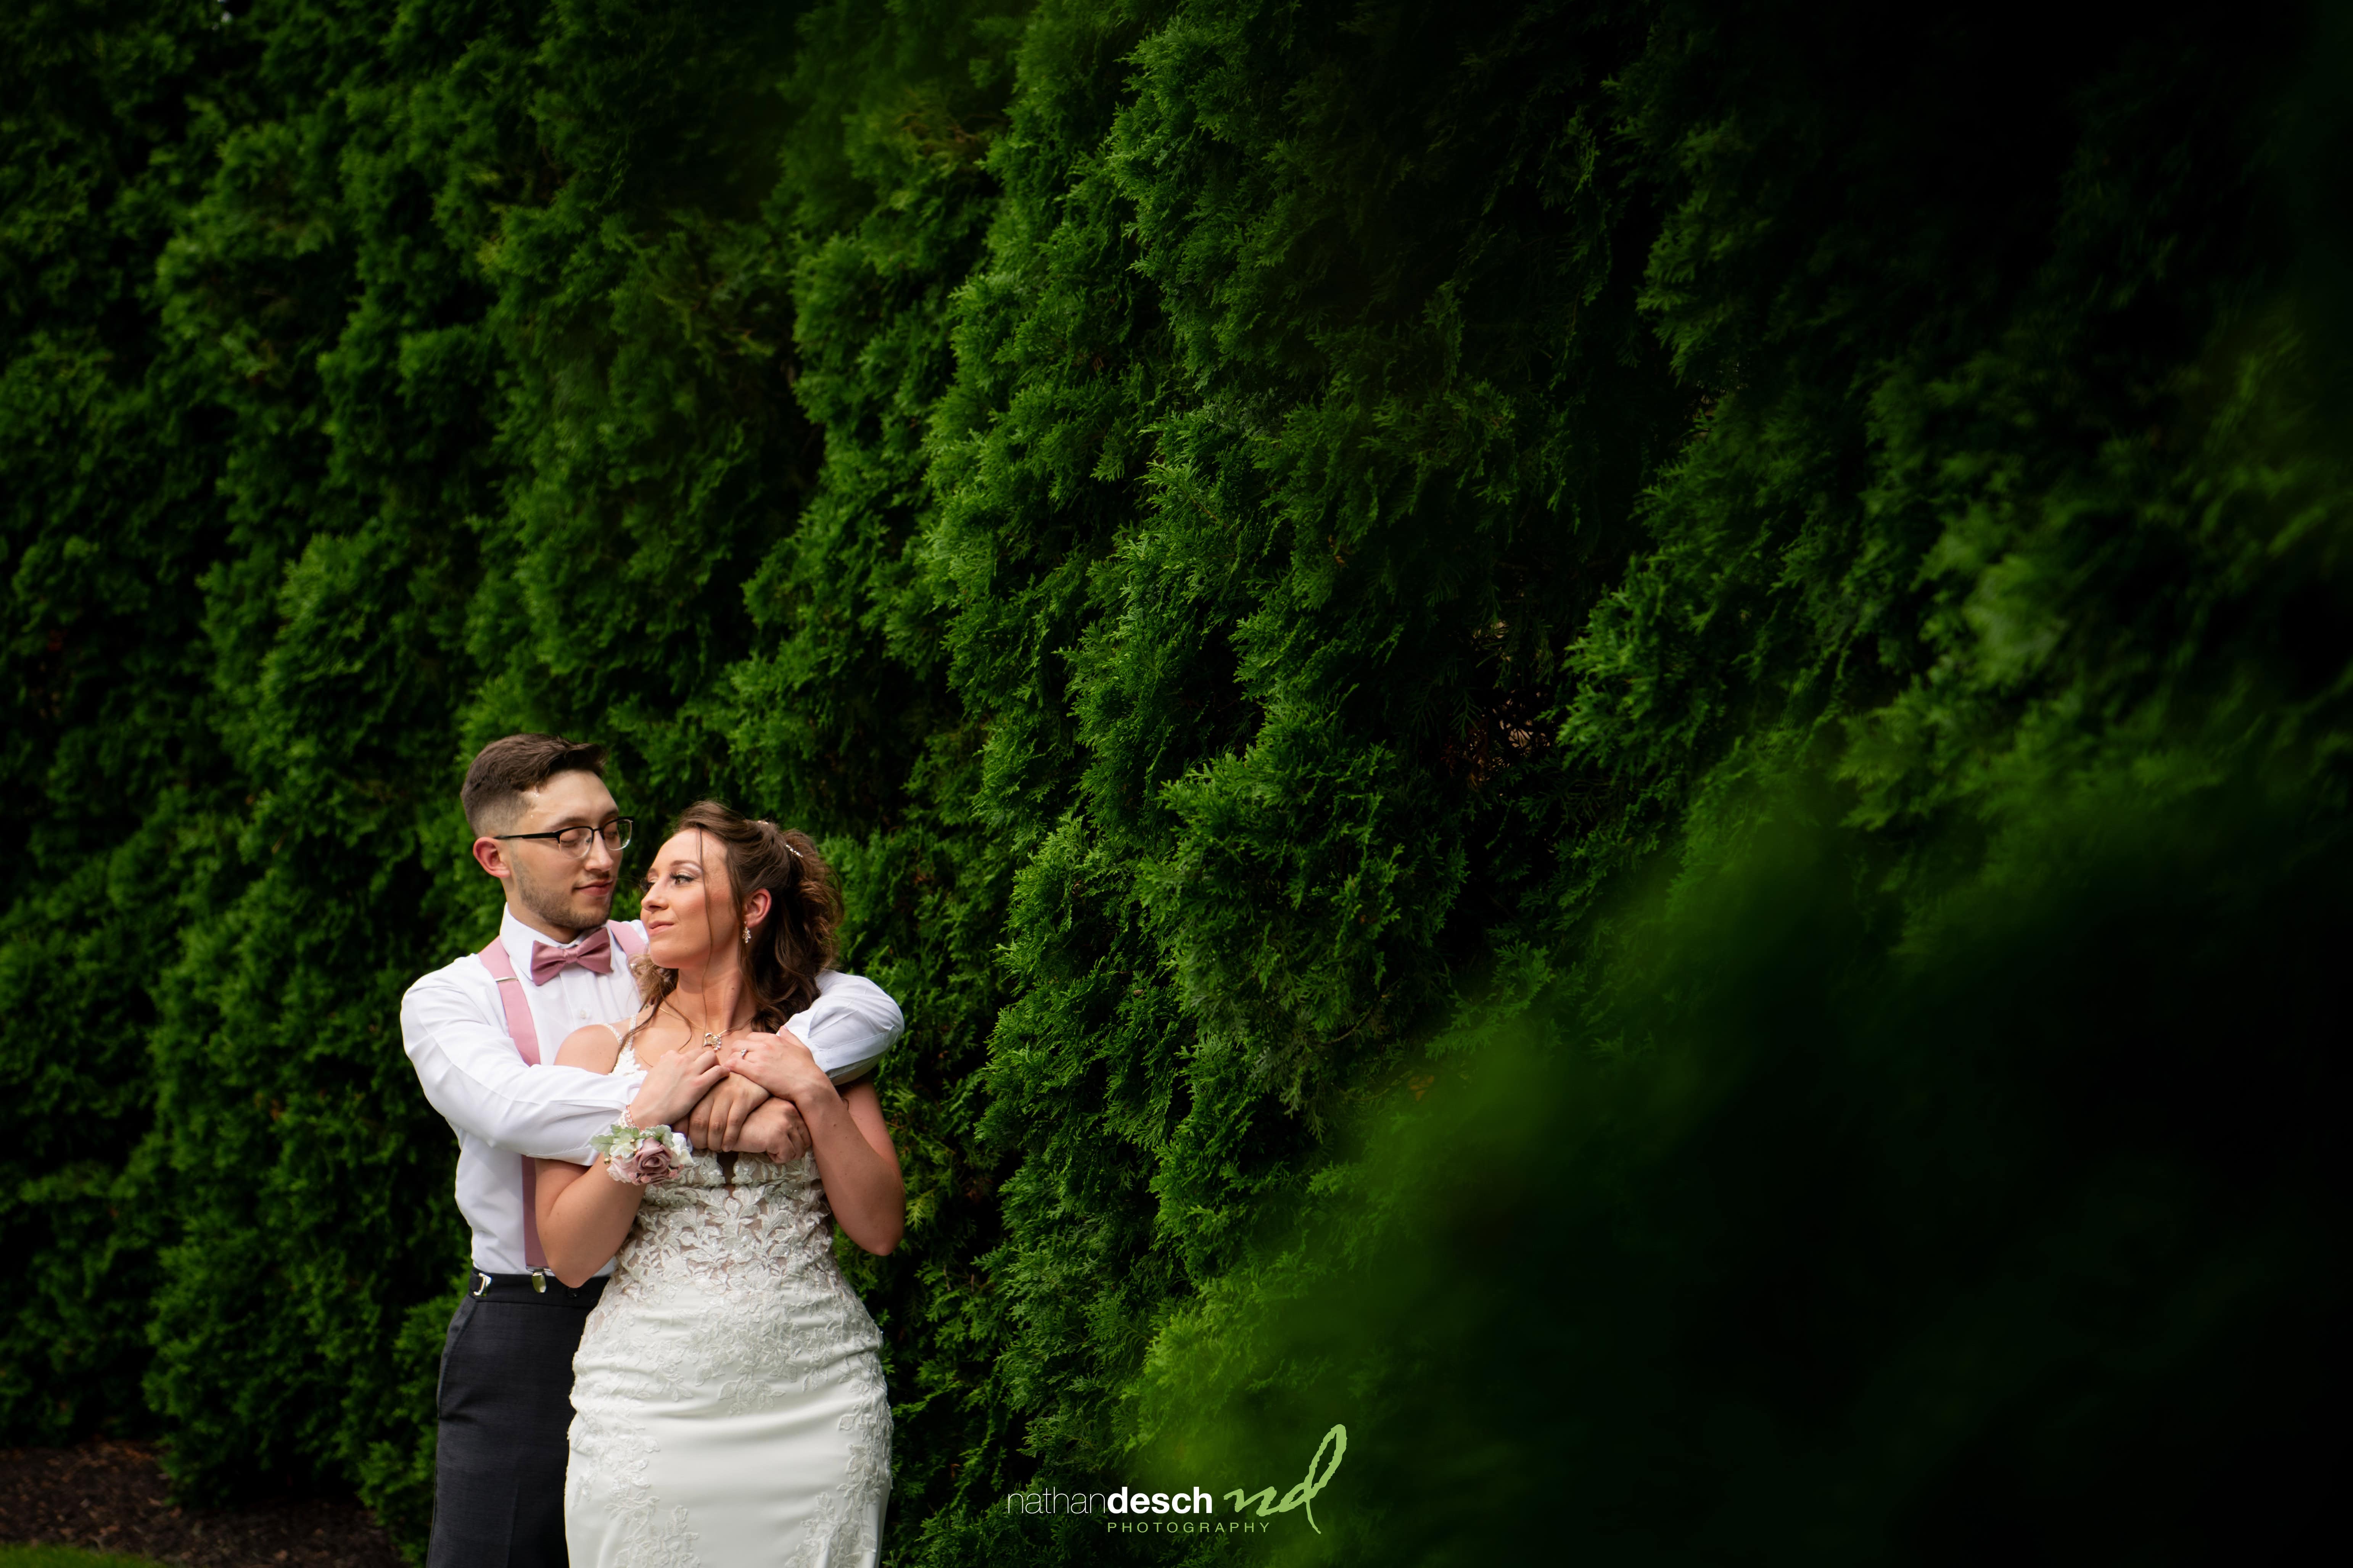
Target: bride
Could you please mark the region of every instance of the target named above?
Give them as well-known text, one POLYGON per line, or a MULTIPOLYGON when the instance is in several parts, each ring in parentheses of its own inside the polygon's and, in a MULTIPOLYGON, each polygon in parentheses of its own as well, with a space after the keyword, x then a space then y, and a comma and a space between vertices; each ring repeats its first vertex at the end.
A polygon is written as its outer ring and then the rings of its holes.
POLYGON ((705 801, 686 810, 652 863, 641 907, 649 943, 637 968, 644 1004, 634 1019, 581 1029, 565 1041, 559 1062, 604 1072, 645 1070, 645 1084, 589 1167, 546 1160, 538 1163, 537 1226, 551 1267, 575 1285, 614 1258, 613 1280, 589 1317, 577 1351, 564 1523, 573 1568, 737 1568, 748 1564, 871 1565, 878 1562, 890 1481, 891 1413, 879 1359, 880 1333, 831 1253, 832 1224, 871 1254, 890 1253, 904 1228, 904 1194, 899 1164, 871 1080, 838 1088, 797 1037, 771 1033, 815 997, 818 976, 832 962, 841 903, 831 874, 810 839, 705 801), (809 1131, 810 1153, 781 1165, 751 1154, 694 1152, 667 1128, 729 1071, 793 1101, 809 1131))

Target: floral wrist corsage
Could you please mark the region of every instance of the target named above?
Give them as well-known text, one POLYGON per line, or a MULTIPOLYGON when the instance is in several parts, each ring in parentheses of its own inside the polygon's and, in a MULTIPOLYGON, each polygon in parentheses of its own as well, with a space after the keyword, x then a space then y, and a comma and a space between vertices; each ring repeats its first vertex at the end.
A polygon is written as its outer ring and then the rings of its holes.
POLYGON ((693 1151, 688 1139, 665 1125, 642 1129, 625 1122, 618 1122, 590 1139, 591 1148, 607 1158, 607 1172, 616 1181, 647 1184, 670 1180, 680 1175, 693 1151))

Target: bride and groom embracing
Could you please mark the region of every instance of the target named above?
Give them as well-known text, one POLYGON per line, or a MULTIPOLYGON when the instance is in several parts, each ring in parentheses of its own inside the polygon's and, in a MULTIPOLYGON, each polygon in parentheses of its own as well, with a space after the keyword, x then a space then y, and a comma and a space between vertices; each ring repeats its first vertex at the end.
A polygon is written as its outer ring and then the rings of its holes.
POLYGON ((739 1564, 871 1565, 877 1562, 889 1489, 892 1423, 874 1323, 832 1255, 833 1224, 872 1254, 892 1251, 904 1225, 904 1186, 869 1073, 904 1025, 896 1003, 871 982, 833 969, 841 904, 833 874, 808 837, 705 801, 685 811, 649 864, 639 922, 612 922, 608 909, 632 827, 604 784, 602 747, 524 734, 492 742, 471 763, 461 792, 478 863, 504 885, 505 907, 495 940, 416 981, 402 1003, 403 1043, 429 1101, 459 1135, 458 1203, 472 1232, 472 1281, 447 1331, 438 1397, 437 1483, 428 1568, 733 1568, 739 1564))

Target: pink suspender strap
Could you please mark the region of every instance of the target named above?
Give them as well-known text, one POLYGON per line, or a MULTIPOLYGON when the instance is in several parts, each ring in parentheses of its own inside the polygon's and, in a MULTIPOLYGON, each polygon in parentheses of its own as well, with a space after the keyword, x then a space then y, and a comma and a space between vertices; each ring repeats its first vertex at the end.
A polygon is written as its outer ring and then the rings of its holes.
MULTIPOLYGON (((495 937, 477 956, 496 980, 508 1031, 525 1064, 537 1066, 541 1060, 536 1031, 521 982, 501 939, 495 937)), ((524 1256, 527 1266, 535 1271, 546 1267, 546 1261, 539 1237, 536 1217, 536 1165, 532 1157, 522 1157, 522 1189, 523 1221, 524 1256)))
MULTIPOLYGON (((520 980, 501 938, 495 937, 477 956, 495 980, 508 1030, 521 1057, 530 1065, 542 1064, 535 1026, 520 980)), ((527 1155, 522 1160, 524 1252, 526 1266, 535 1271, 547 1266, 536 1222, 536 1165, 527 1155)), ((645 949, 646 941, 638 933, 620 922, 607 922, 607 932, 615 945, 632 959, 645 949)))

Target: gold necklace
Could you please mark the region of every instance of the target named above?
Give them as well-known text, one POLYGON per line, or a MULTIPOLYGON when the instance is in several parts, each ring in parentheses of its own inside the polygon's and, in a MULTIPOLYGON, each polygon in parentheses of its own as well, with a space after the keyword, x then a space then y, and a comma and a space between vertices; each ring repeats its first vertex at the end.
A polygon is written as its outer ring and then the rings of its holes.
MULTIPOLYGON (((706 1029, 699 1031, 705 1046, 716 1052, 723 1048, 725 1035, 732 1032, 732 1028, 723 1028, 715 1032, 706 1029)), ((677 1010, 682 1022, 687 1022, 682 1009, 677 1010)), ((688 1022, 690 1033, 696 1033, 693 1023, 688 1022)))
MULTIPOLYGON (((705 1028, 700 1031, 701 1036, 705 1046, 715 1051, 723 1049, 726 1034, 733 1032, 726 1027, 715 1032, 705 1028)), ((694 1027, 690 1023, 691 1030, 694 1027)))

